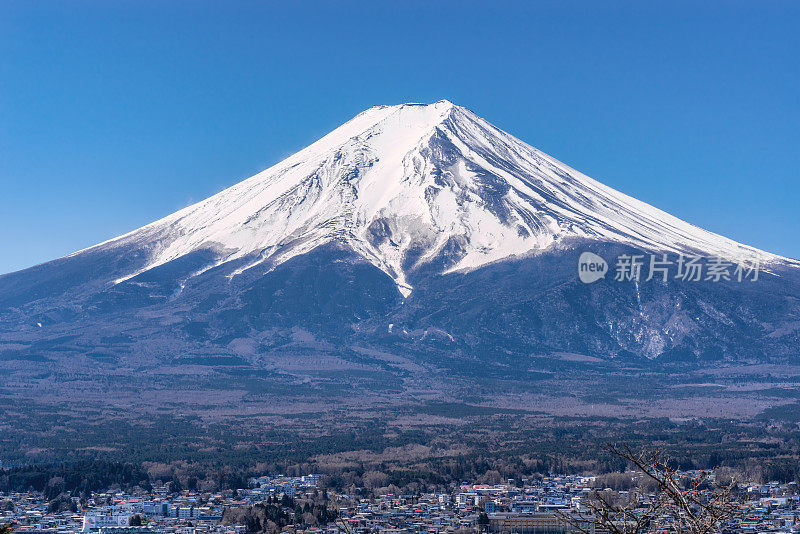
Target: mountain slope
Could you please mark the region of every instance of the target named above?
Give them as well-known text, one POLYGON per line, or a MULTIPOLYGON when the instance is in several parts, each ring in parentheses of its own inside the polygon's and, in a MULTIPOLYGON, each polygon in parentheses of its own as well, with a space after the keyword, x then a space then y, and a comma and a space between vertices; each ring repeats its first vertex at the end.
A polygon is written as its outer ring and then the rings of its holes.
POLYGON ((334 351, 370 347, 424 362, 457 366, 477 356, 504 369, 525 367, 530 353, 578 352, 598 357, 785 359, 795 357, 800 320, 798 263, 738 243, 696 227, 605 186, 499 130, 466 109, 443 100, 432 105, 410 104, 370 108, 297 154, 220 193, 140 229, 59 260, 0 277, 0 355, 18 362, 30 357, 58 360, 96 350, 158 364, 180 353, 241 355, 253 362, 278 358, 291 367, 297 327, 306 332, 302 350, 334 351), (758 284, 669 280, 625 284, 606 279, 592 285, 580 284, 575 275, 579 254, 586 249, 610 258, 621 254, 682 253, 760 263, 764 272, 758 284), (126 339, 125 344, 102 340, 126 339))
POLYGON ((129 234, 93 248, 107 249, 121 247, 147 251, 147 261, 137 269, 121 273, 116 283, 199 250, 213 250, 213 259, 188 276, 195 276, 212 267, 249 256, 253 259, 231 275, 265 262, 273 266, 329 242, 340 241, 392 277, 406 297, 410 292, 409 271, 446 253, 449 259, 444 271, 471 270, 501 259, 543 251, 571 237, 622 243, 649 250, 695 252, 737 260, 757 258, 766 263, 780 259, 703 230, 598 183, 490 125, 466 109, 445 101, 430 105, 380 106, 367 110, 312 145, 280 163, 212 197, 129 234))

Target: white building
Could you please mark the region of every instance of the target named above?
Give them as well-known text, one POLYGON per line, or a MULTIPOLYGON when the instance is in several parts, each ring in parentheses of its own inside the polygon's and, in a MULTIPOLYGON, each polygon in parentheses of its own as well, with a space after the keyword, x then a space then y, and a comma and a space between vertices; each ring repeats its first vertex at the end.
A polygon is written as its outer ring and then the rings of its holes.
POLYGON ((106 527, 125 527, 129 525, 130 515, 125 514, 117 515, 112 515, 96 513, 86 513, 83 518, 83 524, 81 532, 86 533, 97 531, 101 528, 106 527))

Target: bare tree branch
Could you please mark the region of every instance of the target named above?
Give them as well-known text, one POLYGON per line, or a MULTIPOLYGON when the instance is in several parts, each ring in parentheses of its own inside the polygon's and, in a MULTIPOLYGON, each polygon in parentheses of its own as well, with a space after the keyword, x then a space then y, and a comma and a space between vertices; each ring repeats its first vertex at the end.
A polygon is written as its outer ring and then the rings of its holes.
POLYGON ((712 482, 709 472, 703 471, 683 482, 676 470, 669 465, 669 458, 660 450, 634 450, 628 444, 608 446, 610 452, 626 460, 646 477, 655 482, 657 489, 655 496, 644 506, 640 506, 641 495, 637 493, 630 495, 627 503, 615 502, 611 495, 594 490, 585 502, 586 511, 558 514, 565 522, 582 534, 594 534, 594 529, 598 528, 613 534, 638 534, 669 526, 678 534, 716 534, 721 531, 723 524, 735 517, 738 508, 733 495, 738 485, 734 480, 722 487, 712 482))

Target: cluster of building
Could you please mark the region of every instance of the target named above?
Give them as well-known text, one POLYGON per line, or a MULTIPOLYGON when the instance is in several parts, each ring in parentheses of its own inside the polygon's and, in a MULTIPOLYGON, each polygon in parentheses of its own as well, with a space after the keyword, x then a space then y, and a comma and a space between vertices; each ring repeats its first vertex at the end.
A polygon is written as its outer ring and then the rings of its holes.
POLYGON ((0 514, 0 523, 11 523, 15 528, 15 533, 45 534, 199 534, 204 532, 222 534, 245 534, 242 527, 222 527, 220 523, 225 506, 235 505, 235 501, 221 493, 201 495, 195 492, 184 491, 179 494, 169 494, 166 484, 146 494, 133 495, 121 492, 107 492, 95 493, 84 503, 73 497, 73 506, 66 509, 52 510, 52 505, 38 492, 0 494, 0 502, 10 502, 0 514))
MULTIPOLYGON (((495 534, 566 534, 579 531, 600 533, 604 530, 586 522, 580 529, 564 520, 564 513, 576 518, 587 513, 586 499, 596 488, 596 477, 568 476, 552 476, 532 479, 512 480, 496 485, 464 485, 445 493, 364 495, 372 492, 340 493, 328 489, 326 494, 331 507, 335 507, 339 519, 326 525, 309 525, 298 522, 284 527, 285 531, 312 534, 381 534, 480 532, 495 534)), ((251 479, 251 488, 234 492, 204 493, 185 490, 170 494, 166 485, 134 495, 120 492, 95 493, 86 502, 75 501, 68 511, 57 511, 37 492, 0 495, 0 524, 13 523, 20 534, 247 534, 246 525, 222 525, 225 508, 240 508, 266 501, 278 506, 288 497, 299 500, 320 498, 319 475, 308 475, 301 477, 263 477, 251 479)), ((764 485, 740 485, 737 499, 738 513, 736 519, 725 524, 724 531, 743 534, 771 532, 800 533, 800 501, 795 483, 781 484, 776 482, 764 485)), ((659 534, 674 532, 667 522, 651 529, 659 534)), ((648 495, 641 495, 641 507, 647 506, 648 495)), ((617 498, 627 498, 626 491, 617 491, 617 498)), ((286 515, 295 514, 287 504, 286 515)))

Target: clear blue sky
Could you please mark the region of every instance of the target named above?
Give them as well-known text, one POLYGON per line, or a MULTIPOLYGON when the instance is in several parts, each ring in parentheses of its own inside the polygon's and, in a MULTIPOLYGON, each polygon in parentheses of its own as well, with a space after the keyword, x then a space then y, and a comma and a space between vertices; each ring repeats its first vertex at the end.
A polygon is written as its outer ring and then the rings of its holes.
POLYGON ((800 258, 800 2, 654 2, 384 2, 224 2, 182 1, 57 2, 5 1, 0 6, 0 272, 7 272, 70 253, 135 228, 214 193, 280 160, 371 105, 447 99, 469 108, 500 127, 601 181, 705 228, 776 253, 800 258))

